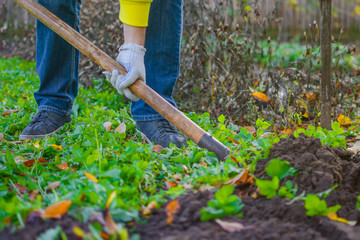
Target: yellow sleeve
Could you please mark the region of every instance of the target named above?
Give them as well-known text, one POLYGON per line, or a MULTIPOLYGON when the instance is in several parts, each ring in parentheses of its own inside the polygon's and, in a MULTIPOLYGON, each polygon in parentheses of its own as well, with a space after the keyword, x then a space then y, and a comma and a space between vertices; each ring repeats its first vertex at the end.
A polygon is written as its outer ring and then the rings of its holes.
POLYGON ((149 15, 150 7, 152 0, 119 0, 120 2, 120 12, 119 17, 122 22, 128 25, 134 26, 137 27, 147 27, 148 25, 148 19, 149 15))

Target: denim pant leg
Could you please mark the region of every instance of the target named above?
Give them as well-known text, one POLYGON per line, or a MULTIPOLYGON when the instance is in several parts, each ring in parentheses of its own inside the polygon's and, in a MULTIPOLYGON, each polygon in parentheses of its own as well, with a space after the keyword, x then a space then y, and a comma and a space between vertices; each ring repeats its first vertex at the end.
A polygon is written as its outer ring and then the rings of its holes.
MULTIPOLYGON (((47 110, 55 112, 62 115, 69 115, 71 111, 72 105, 78 91, 78 79, 79 57, 79 51, 73 47, 54 32, 39 21, 37 21, 36 30, 36 68, 40 81, 40 88, 33 94, 38 105, 38 110, 47 110)), ((38 0, 38 2, 69 25, 78 31, 81 0, 38 0)))
MULTIPOLYGON (((180 71, 180 44, 182 33, 183 14, 182 10, 183 6, 183 0, 154 0, 151 6, 149 20, 149 25, 146 32, 146 38, 145 47, 147 50, 145 56, 146 78, 147 84, 158 93, 173 105, 176 107, 176 103, 172 97, 173 90, 180 71)), ((136 102, 132 102, 131 113, 135 121, 147 121, 160 119, 164 118, 142 100, 136 102)))

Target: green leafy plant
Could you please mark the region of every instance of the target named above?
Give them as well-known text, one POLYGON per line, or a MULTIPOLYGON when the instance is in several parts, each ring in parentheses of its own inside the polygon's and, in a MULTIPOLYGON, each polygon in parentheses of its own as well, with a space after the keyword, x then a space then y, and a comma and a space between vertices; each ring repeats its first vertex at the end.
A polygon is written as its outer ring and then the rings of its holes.
POLYGON ((281 197, 285 197, 286 198, 291 199, 295 198, 296 193, 298 189, 298 187, 296 184, 293 188, 293 183, 289 181, 287 181, 285 185, 286 186, 281 187, 278 191, 278 195, 281 197))
POLYGON ((269 199, 275 196, 276 196, 278 188, 279 188, 279 178, 276 176, 271 179, 273 180, 267 180, 255 179, 256 183, 256 184, 260 190, 260 194, 265 196, 269 199))
POLYGON ((221 218, 225 216, 234 215, 239 213, 243 206, 241 199, 235 195, 231 195, 234 190, 234 186, 228 185, 224 185, 219 191, 215 193, 214 198, 207 203, 207 207, 200 209, 201 215, 201 221, 209 221, 209 220, 221 218))
POLYGON ((328 207, 326 202, 325 200, 321 200, 317 195, 313 194, 308 194, 306 197, 305 201, 304 206, 306 210, 306 214, 309 216, 314 216, 318 215, 323 216, 327 216, 330 211, 332 211, 336 213, 341 207, 341 205, 337 205, 330 207, 328 207))
POLYGON ((360 194, 358 197, 357 195, 357 199, 356 206, 357 210, 360 211, 360 194))

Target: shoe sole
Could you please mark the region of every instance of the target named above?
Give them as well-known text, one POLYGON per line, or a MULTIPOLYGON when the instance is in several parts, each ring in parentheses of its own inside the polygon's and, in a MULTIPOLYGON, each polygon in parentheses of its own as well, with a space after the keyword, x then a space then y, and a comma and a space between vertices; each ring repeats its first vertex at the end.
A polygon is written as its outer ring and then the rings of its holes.
POLYGON ((35 139, 39 139, 39 140, 43 139, 47 137, 50 137, 55 133, 59 131, 60 131, 63 126, 60 127, 54 131, 50 133, 42 135, 20 135, 20 141, 35 139))

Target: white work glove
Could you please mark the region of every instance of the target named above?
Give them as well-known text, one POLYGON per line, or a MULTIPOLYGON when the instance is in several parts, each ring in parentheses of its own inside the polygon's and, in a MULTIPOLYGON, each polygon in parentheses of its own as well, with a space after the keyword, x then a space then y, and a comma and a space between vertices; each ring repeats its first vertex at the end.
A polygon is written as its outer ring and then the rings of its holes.
POLYGON ((119 54, 116 61, 124 67, 128 73, 125 76, 121 75, 119 71, 113 69, 112 73, 108 72, 103 72, 111 83, 113 87, 117 89, 120 94, 124 95, 131 100, 138 101, 140 98, 133 93, 129 88, 138 78, 142 79, 146 84, 145 68, 144 61, 144 57, 146 50, 144 47, 139 45, 129 43, 131 44, 126 44, 122 45, 119 49, 119 54))

